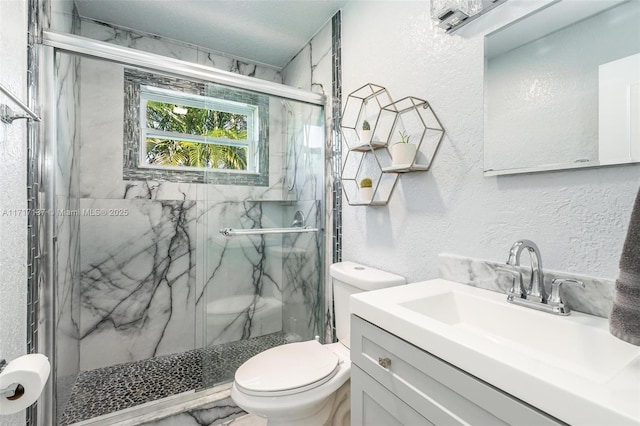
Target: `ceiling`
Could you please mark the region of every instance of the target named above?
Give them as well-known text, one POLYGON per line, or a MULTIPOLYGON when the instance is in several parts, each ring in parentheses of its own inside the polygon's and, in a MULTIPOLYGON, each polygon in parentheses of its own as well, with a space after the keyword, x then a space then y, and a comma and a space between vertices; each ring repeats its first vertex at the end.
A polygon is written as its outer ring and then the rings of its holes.
POLYGON ((74 0, 81 16, 190 43, 240 58, 280 68, 284 67, 338 10, 345 4, 347 0, 74 0))

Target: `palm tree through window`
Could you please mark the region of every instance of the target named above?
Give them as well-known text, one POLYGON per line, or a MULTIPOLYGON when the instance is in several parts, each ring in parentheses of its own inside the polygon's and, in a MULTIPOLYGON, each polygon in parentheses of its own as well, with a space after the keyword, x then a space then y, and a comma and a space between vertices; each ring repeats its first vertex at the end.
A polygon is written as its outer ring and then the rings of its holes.
POLYGON ((257 140, 257 106, 226 100, 174 91, 143 85, 140 92, 141 110, 145 112, 141 115, 142 145, 140 151, 140 164, 149 167, 180 169, 188 168, 209 169, 222 169, 226 171, 236 171, 257 172, 257 166, 254 159, 257 140))

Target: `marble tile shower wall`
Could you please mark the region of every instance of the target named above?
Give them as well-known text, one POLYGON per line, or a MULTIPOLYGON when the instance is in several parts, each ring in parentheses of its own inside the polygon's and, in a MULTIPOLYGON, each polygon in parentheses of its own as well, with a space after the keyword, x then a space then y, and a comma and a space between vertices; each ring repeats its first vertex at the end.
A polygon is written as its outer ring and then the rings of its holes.
POLYGON ((123 28, 110 24, 86 19, 82 19, 81 36, 118 45, 195 63, 278 83, 283 83, 280 70, 268 66, 258 65, 237 59, 197 46, 169 39, 146 33, 123 28))
POLYGON ((182 351, 194 348, 194 299, 195 263, 193 250, 196 232, 196 200, 108 199, 81 198, 80 207, 84 212, 89 209, 127 212, 126 215, 81 216, 81 368, 85 370, 182 351))
MULTIPOLYGON (((318 223, 324 226, 326 235, 323 247, 319 247, 326 260, 324 270, 318 272, 325 283, 331 283, 328 266, 331 262, 333 257, 333 206, 331 201, 333 197, 333 158, 335 139, 333 132, 333 106, 336 101, 340 105, 340 100, 335 98, 333 87, 340 82, 334 76, 336 61, 340 57, 337 53, 340 43, 339 32, 335 28, 340 26, 339 11, 289 63, 283 70, 282 75, 284 84, 324 94, 327 98, 324 121, 325 135, 325 143, 324 172, 325 178, 323 183, 315 182, 314 190, 323 191, 326 202, 322 205, 317 206, 318 223)), ((333 337, 331 304, 332 298, 332 290, 331 285, 326 285, 322 297, 325 301, 324 308, 324 330, 320 333, 325 336, 326 341, 331 341, 333 337)), ((295 263, 297 259, 293 255, 288 261, 295 263)))
POLYGON ((224 237, 217 230, 224 227, 247 228, 282 227, 282 213, 278 203, 223 201, 216 202, 199 202, 199 228, 197 243, 196 286, 196 311, 205 314, 196 318, 197 347, 220 344, 282 331, 282 302, 281 261, 270 250, 282 246, 281 235, 224 237))
MULTIPOLYGON (((324 273, 323 251, 324 247, 321 235, 311 234, 288 234, 283 237, 283 246, 275 248, 282 260, 282 297, 285 302, 283 306, 283 330, 295 339, 309 340, 322 334, 323 311, 324 307, 322 297, 324 273)), ((318 201, 298 201, 285 210, 285 216, 291 217, 296 210, 303 211, 307 220, 307 225, 321 228, 323 223, 322 210, 322 204, 318 201)))
MULTIPOLYGON (((56 292, 56 311, 58 315, 56 325, 56 357, 58 361, 55 365, 57 401, 59 412, 64 408, 73 384, 79 372, 80 352, 79 344, 80 322, 80 264, 80 217, 69 213, 79 211, 79 189, 78 172, 80 123, 79 114, 79 59, 68 55, 59 55, 55 58, 57 129, 57 163, 54 169, 55 177, 55 192, 57 209, 55 230, 57 239, 55 258, 57 274, 55 278, 56 292)), ((72 33, 79 31, 80 22, 78 14, 73 10, 63 15, 55 14, 57 25, 72 33)), ((67 3, 66 7, 73 6, 67 3)))
MULTIPOLYGON (((224 238, 217 232, 222 227, 247 228, 253 227, 290 226, 295 210, 305 211, 308 225, 322 227, 319 217, 322 203, 314 201, 321 190, 322 174, 287 161, 283 143, 286 127, 280 102, 273 99, 270 106, 269 187, 210 185, 148 181, 126 181, 122 176, 123 66, 82 58, 79 66, 82 117, 79 142, 79 211, 97 213, 79 216, 81 257, 79 264, 81 289, 80 330, 80 369, 85 370, 257 336, 283 330, 308 338, 318 333, 317 329, 302 332, 318 321, 321 249, 323 245, 317 237, 297 238, 283 242, 282 236, 224 238), (293 189, 285 191, 285 183, 293 180, 289 168, 300 171, 293 189), (274 202, 292 195, 306 202, 274 202)), ((191 53, 175 51, 177 44, 154 38, 146 38, 93 22, 82 21, 82 34, 105 32, 104 39, 184 59, 191 53), (105 36, 110 31, 115 40, 105 36)), ((299 158, 309 159, 318 154, 311 150, 299 158)))
MULTIPOLYGON (((320 137, 324 124, 321 108, 295 103, 287 107, 287 139, 284 143, 287 147, 283 192, 285 200, 291 200, 283 214, 284 226, 291 226, 295 211, 303 212, 307 225, 319 228, 323 228, 322 204, 319 200, 323 197, 324 186, 323 181, 323 149, 320 137), (301 122, 308 125, 301 126, 301 122)), ((303 339, 309 339, 321 334, 322 314, 323 251, 324 245, 320 234, 285 234, 283 238, 283 244, 272 249, 281 260, 283 272, 283 330, 293 336, 298 336, 303 339)))

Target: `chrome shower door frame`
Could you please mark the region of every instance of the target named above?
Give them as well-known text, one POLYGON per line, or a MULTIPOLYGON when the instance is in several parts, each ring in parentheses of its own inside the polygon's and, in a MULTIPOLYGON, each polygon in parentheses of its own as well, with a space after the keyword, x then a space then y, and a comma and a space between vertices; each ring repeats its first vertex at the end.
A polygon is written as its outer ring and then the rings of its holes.
MULTIPOLYGON (((123 64, 177 76, 190 77, 208 82, 240 88, 310 104, 320 106, 326 111, 329 106, 325 95, 220 70, 201 65, 127 48, 74 35, 44 30, 40 42, 34 45, 34 64, 31 72, 37 77, 31 107, 39 102, 42 122, 30 124, 30 145, 34 148, 28 167, 29 173, 35 174, 29 190, 32 197, 30 208, 49 213, 33 217, 30 226, 35 227, 34 241, 30 242, 30 252, 35 253, 31 258, 35 272, 30 280, 30 287, 34 295, 30 308, 35 314, 30 316, 32 341, 31 350, 46 354, 52 366, 51 376, 46 385, 39 402, 33 406, 28 417, 27 426, 48 426, 54 424, 57 418, 56 373, 56 294, 57 284, 56 262, 57 238, 56 216, 57 212, 55 166, 57 159, 56 145, 57 131, 55 55, 61 52, 123 64)), ((324 203, 328 201, 323 199, 320 211, 324 211, 324 203)))

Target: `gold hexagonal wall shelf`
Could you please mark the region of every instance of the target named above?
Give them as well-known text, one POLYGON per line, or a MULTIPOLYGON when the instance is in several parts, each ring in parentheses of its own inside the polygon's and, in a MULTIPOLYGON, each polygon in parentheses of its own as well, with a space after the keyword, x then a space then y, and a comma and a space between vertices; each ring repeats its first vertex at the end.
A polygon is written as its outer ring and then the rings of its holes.
POLYGON ((382 107, 377 121, 376 134, 388 141, 384 148, 375 152, 383 173, 402 173, 414 171, 426 171, 430 168, 444 135, 444 130, 439 120, 426 100, 413 97, 407 97, 382 107), (412 148, 413 153, 398 161, 404 148, 412 148))
POLYGON ((355 91, 348 95, 341 120, 341 131, 348 148, 352 151, 368 151, 374 149, 381 148, 386 145, 386 139, 380 139, 376 137, 374 130, 376 126, 376 122, 382 108, 386 105, 390 104, 392 100, 386 88, 370 83, 368 83, 355 91), (364 132, 363 126, 366 121, 370 128, 368 133, 364 132))
POLYGON ((398 175, 394 174, 383 173, 377 160, 371 151, 360 151, 356 150, 347 152, 343 166, 341 176, 343 191, 350 205, 368 205, 379 206, 386 205, 394 188, 397 181, 398 175), (367 178, 371 180, 371 186, 369 190, 363 189, 362 181, 367 178))
POLYGON ((341 121, 341 131, 349 150, 344 160, 341 177, 344 192, 349 205, 369 205, 378 206, 387 204, 395 187, 400 173, 429 170, 444 136, 444 129, 432 108, 426 100, 409 96, 394 103, 385 87, 369 83, 348 95, 341 121), (362 188, 365 177, 371 179, 371 189, 362 188), (365 120, 369 123, 371 131, 367 134, 362 132, 365 120), (409 154, 397 154, 407 150, 409 154), (394 147, 398 143, 403 146, 394 147))

